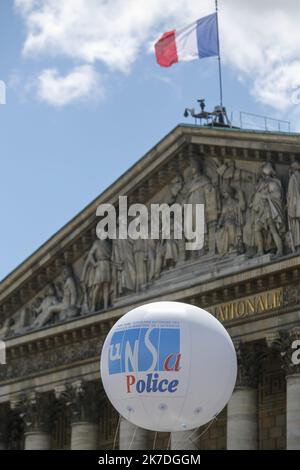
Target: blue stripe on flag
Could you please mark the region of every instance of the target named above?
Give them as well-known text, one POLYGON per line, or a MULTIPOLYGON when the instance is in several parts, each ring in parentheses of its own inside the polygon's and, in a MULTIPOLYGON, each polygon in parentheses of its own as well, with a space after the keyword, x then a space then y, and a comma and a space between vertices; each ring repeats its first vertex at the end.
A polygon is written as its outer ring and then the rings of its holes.
POLYGON ((218 56, 219 54, 218 36, 217 25, 217 12, 208 16, 202 18, 197 21, 197 38, 198 50, 199 58, 202 58, 214 56, 218 56))

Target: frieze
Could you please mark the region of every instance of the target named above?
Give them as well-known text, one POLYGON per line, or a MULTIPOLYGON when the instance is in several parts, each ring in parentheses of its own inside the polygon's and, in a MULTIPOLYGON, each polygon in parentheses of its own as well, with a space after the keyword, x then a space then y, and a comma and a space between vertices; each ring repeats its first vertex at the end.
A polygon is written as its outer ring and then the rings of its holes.
POLYGON ((54 369, 60 366, 69 365, 75 362, 93 358, 100 357, 100 353, 102 348, 102 341, 98 338, 94 338, 83 342, 65 345, 54 349, 50 349, 39 353, 35 353, 34 358, 30 356, 9 360, 6 365, 0 366, 0 380, 2 381, 17 378, 27 377, 33 374, 39 374, 49 370, 54 369))
POLYGON ((283 305, 283 288, 275 289, 254 295, 213 306, 208 309, 219 321, 224 322, 236 320, 280 309, 283 305))
POLYGON ((299 283, 293 283, 283 287, 273 289, 263 292, 245 297, 235 299, 228 302, 218 304, 208 307, 208 311, 214 315, 217 319, 223 323, 236 320, 244 319, 270 312, 279 313, 283 308, 300 304, 300 284, 299 283))
POLYGON ((283 293, 283 299, 284 305, 296 305, 300 303, 300 286, 299 281, 298 283, 294 283, 289 285, 284 288, 283 293))

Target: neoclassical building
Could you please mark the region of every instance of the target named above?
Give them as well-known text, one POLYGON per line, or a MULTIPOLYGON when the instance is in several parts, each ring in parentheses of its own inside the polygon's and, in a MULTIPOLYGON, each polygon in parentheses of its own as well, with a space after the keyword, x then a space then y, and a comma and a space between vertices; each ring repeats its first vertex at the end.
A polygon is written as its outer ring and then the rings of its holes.
POLYGON ((300 136, 293 134, 247 131, 236 129, 179 125, 95 200, 0 283, 0 338, 6 343, 7 363, 0 366, 0 449, 296 449, 300 449, 300 366, 293 358, 295 340, 300 339, 300 136), (187 433, 157 434, 135 427, 117 415, 107 399, 102 387, 99 366, 101 347, 108 332, 117 319, 134 307, 154 300, 183 301, 207 309, 224 324, 235 344, 239 366, 236 387, 228 405, 209 428, 187 433), (119 196, 128 196, 128 203, 203 203, 205 207, 205 230, 204 245, 200 250, 186 251, 184 240, 117 240, 101 241, 96 237, 97 207, 103 203, 112 203, 118 211, 119 196))

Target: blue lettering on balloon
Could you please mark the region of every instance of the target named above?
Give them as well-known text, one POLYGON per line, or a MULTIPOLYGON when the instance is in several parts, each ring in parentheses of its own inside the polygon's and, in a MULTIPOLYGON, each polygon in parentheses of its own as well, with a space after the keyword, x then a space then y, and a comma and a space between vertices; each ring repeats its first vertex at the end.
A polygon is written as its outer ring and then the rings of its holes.
POLYGON ((138 393, 143 393, 146 387, 145 381, 141 380, 138 380, 137 384, 136 385, 136 389, 138 393))
POLYGON ((169 393, 174 393, 177 389, 177 385, 178 387, 179 381, 177 380, 172 380, 169 385, 168 388, 169 393))
POLYGON ((163 393, 167 392, 172 393, 176 392, 179 384, 179 380, 173 380, 169 382, 169 380, 164 378, 165 379, 160 380, 159 374, 156 373, 154 374, 151 373, 146 375, 146 380, 140 379, 135 383, 135 377, 132 375, 126 375, 127 383, 127 393, 132 393, 132 389, 135 387, 137 393, 141 393, 145 392, 149 393, 152 392, 156 393, 157 391, 163 393))
POLYGON ((162 380, 161 381, 159 384, 158 389, 160 392, 165 392, 168 388, 168 380, 166 379, 162 380), (166 385, 166 386, 164 389, 163 386, 165 383, 166 385))
POLYGON ((111 339, 108 356, 108 364, 109 374, 156 371, 164 371, 165 362, 168 357, 172 358, 168 362, 170 369, 175 366, 173 364, 180 353, 180 328, 176 328, 142 327, 140 328, 130 328, 114 332, 111 339))

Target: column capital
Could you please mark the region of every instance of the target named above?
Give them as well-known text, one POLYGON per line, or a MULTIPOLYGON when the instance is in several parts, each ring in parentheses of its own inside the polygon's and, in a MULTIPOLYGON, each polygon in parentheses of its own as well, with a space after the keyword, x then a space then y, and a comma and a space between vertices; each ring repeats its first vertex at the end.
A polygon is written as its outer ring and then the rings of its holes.
POLYGON ((245 387, 256 388, 259 380, 259 376, 261 371, 261 364, 262 360, 265 356, 265 349, 261 343, 245 343, 239 340, 233 340, 236 351, 238 364, 238 371, 237 378, 236 387, 245 387))
POLYGON ((18 399, 11 403, 11 408, 18 413, 19 417, 23 420, 24 428, 24 433, 33 432, 48 432, 50 424, 50 420, 53 408, 53 401, 49 395, 35 391, 34 391, 20 395, 18 399))
POLYGON ((16 395, 12 397, 11 397, 9 402, 10 408, 12 412, 17 411, 18 411, 19 408, 22 402, 23 395, 16 395))
POLYGON ((97 423, 100 413, 101 405, 104 395, 102 394, 100 384, 92 382, 86 382, 82 380, 77 380, 75 381, 61 386, 55 390, 56 398, 66 406, 68 410, 71 423, 77 423, 82 422, 93 423, 97 423))
POLYGON ((278 346, 280 342, 280 331, 278 330, 274 331, 273 331, 266 334, 265 338, 266 344, 268 349, 274 350, 278 349, 278 346))
POLYGON ((280 331, 280 341, 279 339, 280 354, 282 362, 282 366, 285 371, 287 376, 292 375, 300 374, 300 354, 296 352, 300 347, 300 325, 294 327, 289 330, 284 330, 280 331))

